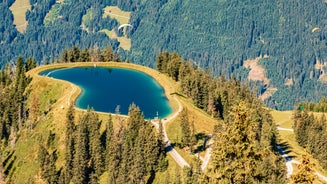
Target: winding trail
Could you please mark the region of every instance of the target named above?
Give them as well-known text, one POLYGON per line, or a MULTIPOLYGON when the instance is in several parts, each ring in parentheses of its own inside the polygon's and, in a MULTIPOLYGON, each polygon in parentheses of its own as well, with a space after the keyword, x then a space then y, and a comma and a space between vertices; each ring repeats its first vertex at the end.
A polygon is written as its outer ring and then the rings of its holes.
MULTIPOLYGON (((286 154, 282 147, 281 146, 277 146, 278 149, 282 156, 283 157, 284 157, 286 161, 287 173, 287 178, 289 178, 293 173, 294 169, 292 163, 293 165, 293 163, 298 165, 302 163, 298 162, 300 161, 294 160, 286 154)), ((327 177, 318 172, 315 172, 315 173, 318 177, 321 180, 327 183, 327 177)), ((284 131, 289 131, 294 132, 294 130, 293 129, 277 127, 277 130, 284 131)))
POLYGON ((213 143, 213 141, 210 141, 208 145, 208 147, 206 151, 205 157, 204 158, 200 157, 200 158, 202 161, 201 169, 203 172, 206 168, 209 162, 211 156, 211 152, 213 143))
POLYGON ((72 89, 69 96, 67 100, 67 105, 70 106, 71 99, 72 95, 76 92, 77 88, 72 84, 71 85, 72 89))
MULTIPOLYGON (((173 114, 167 118, 163 120, 162 121, 163 132, 164 136, 165 148, 170 156, 174 159, 179 166, 183 168, 186 167, 190 167, 190 166, 185 160, 173 147, 170 142, 165 128, 167 123, 168 123, 177 117, 183 109, 183 107, 180 101, 174 95, 173 99, 174 98, 178 104, 178 110, 173 114)), ((158 130, 159 126, 158 121, 152 120, 151 121, 155 126, 158 130)))
POLYGON ((277 129, 278 130, 287 131, 294 132, 293 129, 287 128, 283 128, 278 126, 277 129))

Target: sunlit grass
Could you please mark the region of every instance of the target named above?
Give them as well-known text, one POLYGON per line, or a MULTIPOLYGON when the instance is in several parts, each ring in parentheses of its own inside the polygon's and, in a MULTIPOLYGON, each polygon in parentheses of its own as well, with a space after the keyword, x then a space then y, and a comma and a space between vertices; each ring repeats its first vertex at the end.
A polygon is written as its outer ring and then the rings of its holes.
POLYGON ((119 7, 115 6, 108 6, 103 9, 104 12, 103 15, 104 18, 108 16, 113 19, 115 19, 121 24, 127 24, 129 21, 131 12, 127 12, 120 9, 119 7))
POLYGON ((22 33, 25 32, 28 22, 27 23, 25 15, 28 9, 29 11, 31 7, 30 5, 30 1, 28 0, 16 0, 12 5, 10 8, 14 16, 14 24, 16 25, 16 29, 20 32, 22 33))
MULTIPOLYGON (((300 162, 302 158, 302 155, 309 153, 306 150, 297 143, 296 138, 294 132, 280 130, 278 133, 279 134, 278 141, 279 143, 283 143, 287 145, 287 148, 288 156, 290 156, 295 160, 299 161, 300 162)), ((283 128, 292 128, 293 124, 292 115, 293 117, 293 112, 291 111, 278 111, 273 110, 271 113, 273 117, 275 124, 278 125, 283 128)), ((311 160, 315 165, 314 169, 322 174, 326 176, 327 172, 320 166, 318 161, 311 156, 311 160)), ((297 171, 297 164, 293 164, 294 172, 295 174, 297 171)), ((314 113, 314 115, 318 117, 322 115, 322 113, 314 113)), ((317 183, 323 183, 318 180, 314 182, 317 183)))

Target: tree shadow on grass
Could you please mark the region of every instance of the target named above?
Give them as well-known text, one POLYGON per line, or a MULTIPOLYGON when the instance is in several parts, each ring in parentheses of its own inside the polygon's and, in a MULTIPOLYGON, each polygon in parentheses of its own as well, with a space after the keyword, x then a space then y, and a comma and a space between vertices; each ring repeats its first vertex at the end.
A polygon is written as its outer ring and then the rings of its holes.
POLYGON ((292 152, 290 145, 286 142, 282 142, 282 143, 276 145, 276 148, 279 154, 284 157, 286 161, 292 161, 290 160, 294 159, 295 156, 293 156, 287 155, 292 152))

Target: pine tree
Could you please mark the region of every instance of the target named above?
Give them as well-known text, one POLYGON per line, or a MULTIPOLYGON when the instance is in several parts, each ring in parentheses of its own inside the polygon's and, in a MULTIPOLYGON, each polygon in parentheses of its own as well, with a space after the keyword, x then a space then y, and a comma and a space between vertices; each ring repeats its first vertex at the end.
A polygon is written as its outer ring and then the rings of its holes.
POLYGON ((102 54, 103 56, 103 58, 105 62, 109 62, 114 60, 114 55, 111 45, 108 45, 104 50, 102 54))
POLYGON ((118 171, 117 173, 118 163, 119 165, 118 143, 115 136, 112 118, 110 114, 106 126, 106 164, 109 175, 108 180, 109 183, 115 184, 116 182, 118 171))
POLYGON ((209 170, 209 174, 211 182, 244 183, 251 183, 256 181, 256 175, 255 173, 256 163, 262 159, 262 155, 260 153, 258 141, 256 139, 256 132, 257 126, 250 117, 249 110, 246 103, 242 102, 238 105, 233 107, 228 118, 228 124, 216 125, 214 135, 214 146, 212 152, 211 162, 212 164, 209 170))
POLYGON ((56 155, 56 151, 55 151, 50 154, 46 148, 42 145, 40 145, 38 155, 39 160, 41 168, 41 175, 43 179, 47 181, 47 183, 57 183, 58 179, 58 174, 56 170, 56 166, 55 165, 57 157, 56 155))
POLYGON ((94 112, 90 111, 88 111, 89 117, 88 124, 87 122, 89 132, 89 136, 90 154, 91 160, 93 168, 95 172, 96 176, 100 176, 102 174, 104 165, 102 159, 103 161, 103 154, 102 156, 103 150, 101 145, 100 136, 99 126, 100 127, 98 116, 94 112))
POLYGON ((158 160, 161 153, 161 147, 162 149, 160 142, 158 141, 159 139, 156 134, 157 134, 154 127, 151 123, 151 122, 146 121, 143 125, 142 130, 139 132, 143 132, 143 134, 140 134, 139 137, 143 137, 144 138, 143 149, 145 161, 146 171, 148 173, 154 173, 156 169, 158 164, 158 160))
POLYGON ((68 51, 65 49, 64 49, 61 56, 61 62, 63 63, 67 63, 68 61, 68 51))
POLYGON ((90 55, 88 49, 85 48, 85 49, 80 52, 80 62, 89 62, 90 60, 90 55))
POLYGON ((313 183, 316 178, 316 177, 313 172, 314 172, 312 168, 315 166, 313 165, 315 164, 311 163, 309 155, 305 154, 307 155, 302 155, 302 160, 300 165, 298 165, 298 167, 299 171, 291 176, 291 182, 294 183, 313 183))
POLYGON ((187 109, 184 108, 181 113, 180 116, 180 124, 182 132, 181 136, 181 146, 184 147, 190 146, 191 140, 191 136, 190 123, 188 117, 188 113, 187 109))
POLYGON ((159 54, 156 61, 156 66, 158 71, 161 72, 166 73, 167 71, 167 65, 169 58, 169 53, 167 52, 163 52, 159 54))
POLYGON ((65 172, 64 180, 65 178, 65 183, 70 183, 71 180, 73 175, 72 170, 73 172, 74 151, 75 153, 74 144, 75 144, 74 139, 74 133, 76 128, 75 125, 74 121, 75 117, 74 106, 72 102, 68 109, 66 116, 66 128, 65 151, 65 167, 64 174, 65 172))
POLYGON ((72 181, 75 183, 79 183, 83 184, 88 182, 88 174, 87 172, 89 159, 88 134, 87 128, 88 118, 89 118, 87 113, 79 121, 79 123, 77 127, 76 140, 74 148, 75 148, 75 151, 73 163, 73 176, 72 181))
POLYGON ((169 58, 169 62, 167 64, 167 72, 169 76, 173 78, 173 80, 178 81, 180 80, 178 79, 180 66, 182 65, 183 60, 176 52, 172 54, 171 54, 169 58))
POLYGON ((27 71, 28 71, 36 67, 37 66, 36 62, 34 58, 27 58, 26 63, 26 68, 25 66, 26 70, 27 71))

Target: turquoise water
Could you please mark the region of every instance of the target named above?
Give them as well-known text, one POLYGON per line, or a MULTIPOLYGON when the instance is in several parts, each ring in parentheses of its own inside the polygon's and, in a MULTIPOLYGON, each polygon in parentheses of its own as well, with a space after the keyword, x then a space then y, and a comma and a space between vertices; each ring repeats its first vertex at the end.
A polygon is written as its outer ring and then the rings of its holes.
POLYGON ((77 85, 82 89, 82 92, 77 99, 75 103, 76 106, 83 109, 87 109, 88 106, 93 107, 95 111, 115 113, 115 110, 118 105, 120 114, 127 115, 129 106, 131 103, 135 103, 143 112, 146 119, 155 118, 158 112, 159 118, 164 118, 172 112, 172 109, 164 93, 163 89, 153 78, 146 74, 138 71, 127 69, 118 68, 92 67, 78 67, 76 68, 71 68, 48 70, 40 73, 40 75, 47 75, 54 78, 68 81, 77 85))

